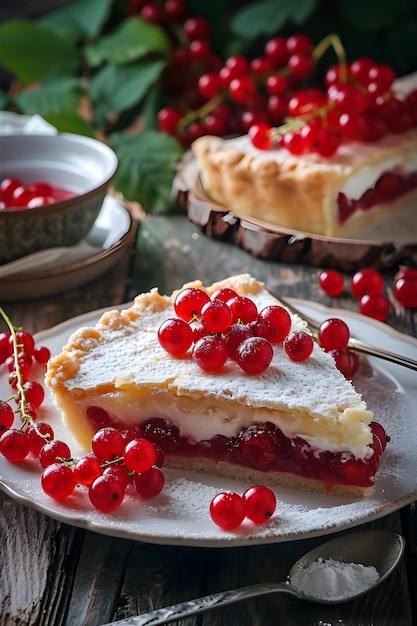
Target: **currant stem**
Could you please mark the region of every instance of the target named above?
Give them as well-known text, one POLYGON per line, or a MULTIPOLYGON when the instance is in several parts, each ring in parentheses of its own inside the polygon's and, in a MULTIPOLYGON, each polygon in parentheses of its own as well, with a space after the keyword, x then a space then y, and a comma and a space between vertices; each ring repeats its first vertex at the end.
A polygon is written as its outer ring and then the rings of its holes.
POLYGON ((20 401, 20 406, 19 411, 21 415, 21 419, 25 424, 33 419, 31 416, 25 412, 26 401, 26 397, 23 380, 18 357, 18 349, 19 345, 16 334, 16 329, 8 316, 2 307, 0 305, 0 314, 9 328, 13 341, 13 354, 15 370, 17 382, 17 393, 13 398, 19 397, 20 401))
POLYGON ((199 108, 188 112, 187 114, 183 116, 179 123, 179 130, 183 130, 189 126, 193 121, 204 119, 215 107, 223 101, 223 95, 220 93, 214 96, 203 105, 199 108))
POLYGON ((340 67, 340 77, 342 82, 346 82, 347 78, 346 59, 346 54, 344 48, 338 35, 333 33, 326 36, 314 49, 312 54, 313 58, 316 62, 321 58, 328 48, 332 46, 338 58, 338 63, 340 67))

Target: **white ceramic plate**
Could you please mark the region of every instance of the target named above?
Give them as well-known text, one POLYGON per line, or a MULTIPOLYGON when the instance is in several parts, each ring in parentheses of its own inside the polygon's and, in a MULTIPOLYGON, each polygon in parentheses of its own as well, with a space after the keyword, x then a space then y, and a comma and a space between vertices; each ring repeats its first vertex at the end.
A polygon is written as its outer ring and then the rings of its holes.
MULTIPOLYGON (((386 515, 417 499, 417 474, 415 470, 415 453, 417 446, 417 396, 416 373, 400 366, 371 359, 374 373, 361 376, 356 383, 376 415, 375 419, 385 426, 391 438, 378 473, 373 495, 363 499, 349 499, 277 488, 278 510, 268 523, 259 527, 245 521, 239 531, 225 532, 215 526, 209 516, 209 504, 213 496, 221 490, 230 489, 243 492, 245 485, 235 481, 228 481, 199 474, 164 469, 167 483, 161 494, 151 501, 141 501, 138 496, 130 493, 116 512, 106 515, 92 509, 81 488, 63 504, 51 500, 41 491, 39 464, 31 459, 17 465, 11 464, 0 456, 0 485, 11 497, 60 521, 109 535, 162 544, 195 545, 210 547, 244 545, 286 541, 318 536, 349 528, 386 515)), ((355 336, 412 358, 417 359, 417 340, 406 336, 378 322, 354 313, 325 308, 319 305, 298 300, 296 304, 303 311, 324 319, 330 315, 337 315, 345 319, 355 336)), ((93 312, 64 323, 38 335, 37 342, 49 346, 53 353, 59 352, 70 333, 83 325, 94 324, 101 312, 93 312)), ((47 419, 55 427, 55 437, 62 437, 70 444, 74 457, 80 453, 69 432, 63 428, 60 418, 48 397, 40 419, 47 419)), ((8 397, 9 391, 5 372, 0 377, 0 398, 8 397)))
POLYGON ((137 225, 124 204, 116 197, 108 195, 105 199, 101 210, 86 239, 75 246, 64 248, 55 248, 35 253, 13 262, 0 266, 0 297, 2 301, 33 299, 52 295, 82 286, 100 276, 113 267, 126 252, 132 242, 137 230, 137 225))

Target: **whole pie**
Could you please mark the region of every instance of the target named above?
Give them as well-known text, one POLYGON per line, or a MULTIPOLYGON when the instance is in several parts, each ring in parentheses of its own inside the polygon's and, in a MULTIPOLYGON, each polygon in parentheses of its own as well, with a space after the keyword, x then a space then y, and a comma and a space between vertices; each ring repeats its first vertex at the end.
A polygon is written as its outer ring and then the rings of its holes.
MULTIPOLYGON (((373 224, 401 210, 415 207, 417 202, 417 128, 414 126, 404 133, 387 135, 376 143, 348 142, 340 145, 334 156, 327 159, 312 153, 294 156, 284 148, 261 150, 254 147, 248 135, 228 139, 212 136, 202 136, 193 143, 192 150, 196 158, 203 188, 208 197, 238 216, 253 218, 282 228, 331 237, 353 238, 373 224)), ((417 82, 417 73, 396 82, 397 93, 410 92, 417 82)))
MULTIPOLYGON (((136 297, 132 305, 122 311, 114 310, 104 313, 95 326, 81 328, 72 335, 60 353, 49 361, 46 382, 66 424, 84 448, 89 450, 92 436, 100 427, 113 426, 123 431, 136 432, 158 444, 164 452, 166 465, 241 480, 344 495, 365 495, 371 490, 385 444, 384 430, 372 420, 374 416, 353 386, 336 368, 333 358, 315 343, 311 356, 303 362, 292 361, 284 351, 282 343, 274 344, 272 362, 261 374, 249 375, 230 359, 215 373, 202 370, 187 353, 180 357, 172 357, 159 343, 158 330, 163 322, 174 315, 173 303, 178 291, 167 297, 154 289, 136 297)), ((229 288, 253 301, 259 309, 278 302, 259 281, 247 274, 230 277, 205 288, 198 280, 190 285, 212 294, 219 289, 229 288)), ((291 316, 291 330, 305 330, 305 322, 296 316, 291 316)))

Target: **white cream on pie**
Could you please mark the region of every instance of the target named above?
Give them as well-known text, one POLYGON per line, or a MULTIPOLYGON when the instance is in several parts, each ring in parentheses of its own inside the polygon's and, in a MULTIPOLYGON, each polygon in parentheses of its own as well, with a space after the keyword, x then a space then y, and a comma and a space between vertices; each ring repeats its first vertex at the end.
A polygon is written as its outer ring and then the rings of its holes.
MULTIPOLYGON (((368 144, 356 142, 342 143, 333 157, 326 159, 311 153, 299 157, 292 155, 284 148, 263 151, 255 148, 247 135, 231 139, 208 136, 199 137, 193 144, 192 149, 197 161, 203 187, 209 197, 238 216, 246 216, 284 228, 331 237, 353 237, 370 225, 405 207, 412 207, 417 202, 417 128, 413 127, 407 133, 387 135, 378 142, 368 144)), ((396 82, 395 90, 403 95, 417 86, 417 73, 396 82)))
MULTIPOLYGON (((84 447, 89 448, 92 435, 100 426, 112 424, 124 430, 141 425, 141 432, 156 433, 160 439, 168 441, 165 451, 168 464, 263 482, 352 494, 365 494, 372 485, 381 452, 374 452, 375 437, 371 425, 373 415, 353 386, 335 367, 333 359, 316 344, 312 355, 306 362, 296 363, 290 360, 281 345, 274 346, 273 362, 261 375, 246 375, 235 362, 228 360, 222 370, 215 374, 204 373, 188 356, 173 359, 159 344, 157 332, 162 322, 174 315, 173 302, 175 296, 162 296, 155 290, 137 296, 132 306, 124 310, 106 312, 94 327, 80 329, 73 334, 60 354, 49 361, 46 380, 66 423, 84 447), (254 441, 260 443, 262 451, 251 458, 250 447, 254 441), (335 463, 341 467, 340 480, 334 472, 335 463), (263 440, 268 449, 266 457, 262 450, 263 440), (318 472, 312 467, 315 463, 322 466, 318 472), (343 476, 343 468, 353 467, 343 476), (366 476, 360 475, 364 467, 366 476)), ((269 304, 277 303, 261 283, 247 274, 226 279, 207 288, 209 295, 221 287, 229 287, 253 300, 260 309, 269 304)), ((304 321, 292 316, 292 328, 305 328, 304 321)), ((197 281, 193 286, 203 287, 197 281)))

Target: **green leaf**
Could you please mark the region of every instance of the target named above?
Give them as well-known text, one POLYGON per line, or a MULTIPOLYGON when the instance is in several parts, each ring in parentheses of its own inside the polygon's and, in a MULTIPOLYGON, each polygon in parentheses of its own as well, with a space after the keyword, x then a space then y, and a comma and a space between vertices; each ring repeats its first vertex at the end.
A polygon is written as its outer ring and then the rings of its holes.
POLYGON ((272 35, 280 31, 290 20, 298 24, 303 24, 311 16, 315 9, 317 4, 317 0, 291 0, 291 2, 278 2, 275 0, 264 0, 261 2, 255 2, 238 11, 231 20, 231 30, 244 39, 253 39, 262 35, 272 35))
POLYGON ((95 134, 94 130, 91 125, 78 115, 75 113, 64 113, 60 114, 49 114, 42 117, 61 132, 67 132, 86 136, 94 138, 95 134))
POLYGON ((87 37, 92 38, 96 38, 99 34, 110 13, 110 11, 113 0, 77 0, 43 16, 37 20, 38 24, 56 31, 69 34, 76 39, 87 37))
POLYGON ((43 115, 53 113, 59 113, 76 112, 77 109, 84 92, 79 79, 74 77, 60 77, 44 82, 38 89, 23 91, 15 98, 15 101, 21 111, 27 114, 38 114, 43 115))
POLYGON ((132 17, 123 21, 115 31, 87 47, 86 52, 86 57, 90 65, 97 66, 106 61, 116 64, 124 64, 141 58, 151 53, 158 53, 168 57, 170 48, 168 39, 164 32, 160 27, 136 17, 132 17))
POLYGON ((304 25, 309 19, 313 14, 318 4, 318 0, 291 0, 290 7, 290 18, 295 24, 300 25, 304 25))
POLYGON ((71 74, 79 68, 81 63, 81 54, 74 46, 69 38, 57 34, 50 30, 27 21, 11 20, 0 25, 0 64, 7 68, 17 78, 24 87, 34 80, 43 80, 52 76, 71 74))
POLYGON ((147 92, 152 84, 156 82, 165 66, 165 61, 154 59, 144 59, 127 66, 108 65, 99 70, 92 79, 90 93, 94 108, 95 116, 100 124, 106 121, 110 114, 123 112, 138 104, 147 92))
POLYGON ((130 136, 126 136, 122 134, 115 134, 110 137, 111 145, 119 157, 119 168, 113 183, 115 188, 123 193, 128 200, 137 201, 143 205, 146 211, 154 213, 165 213, 170 210, 172 203, 171 191, 175 172, 174 166, 184 151, 176 140, 166 135, 153 131, 149 131, 130 136))

